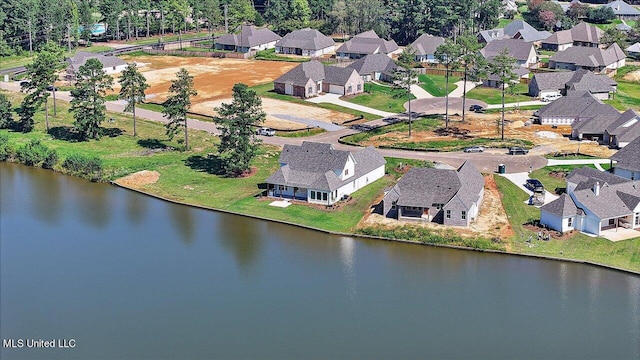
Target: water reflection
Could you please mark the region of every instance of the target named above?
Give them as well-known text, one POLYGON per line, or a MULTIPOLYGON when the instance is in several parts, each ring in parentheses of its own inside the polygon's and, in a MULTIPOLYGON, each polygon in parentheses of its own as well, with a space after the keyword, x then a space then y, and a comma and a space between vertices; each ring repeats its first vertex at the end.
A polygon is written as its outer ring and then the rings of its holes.
POLYGON ((139 194, 133 191, 126 191, 126 209, 127 219, 136 224, 141 224, 146 217, 148 205, 148 199, 139 195, 139 194))
POLYGON ((351 302, 355 302, 355 299, 357 291, 356 285, 357 281, 355 269, 356 253, 356 248, 355 239, 348 237, 342 237, 339 239, 340 249, 340 257, 342 262, 345 281, 348 289, 348 295, 351 302))
POLYGON ((111 203, 110 193, 111 189, 110 185, 102 184, 89 184, 87 181, 68 177, 67 179, 69 183, 80 182, 84 182, 83 186, 76 186, 78 193, 65 192, 65 196, 74 196, 79 200, 73 202, 78 205, 75 209, 78 217, 90 225, 102 229, 106 228, 110 223, 112 219, 112 212, 114 207, 111 203))
POLYGON ((2 171, 2 176, 0 176, 0 183, 2 191, 1 193, 2 201, 0 201, 0 213, 6 213, 12 210, 11 207, 17 205, 16 196, 15 197, 16 192, 15 188, 17 175, 16 170, 17 165, 9 164, 4 164, 2 171))
MULTIPOLYGON (((636 339, 640 339, 640 277, 633 277, 629 276, 627 279, 627 284, 629 300, 630 314, 630 320, 632 337, 636 339)), ((640 358, 640 341, 638 341, 637 348, 637 357, 640 358)))
POLYGON ((194 211, 196 210, 187 206, 179 205, 169 207, 170 214, 169 216, 174 226, 178 233, 178 236, 183 243, 188 246, 192 244, 195 236, 195 228, 194 211))
POLYGON ((563 313, 567 308, 567 297, 568 291, 567 287, 568 281, 568 264, 564 263, 558 263, 558 278, 559 282, 560 300, 560 306, 563 313))
POLYGON ((243 274, 247 275, 251 273, 253 268, 260 257, 262 249, 262 242, 258 239, 260 231, 264 231, 264 222, 255 222, 252 224, 247 224, 247 219, 239 216, 231 215, 221 215, 216 217, 219 219, 217 230, 221 235, 219 239, 223 247, 229 251, 234 257, 237 265, 243 274))
POLYGON ((54 224, 58 223, 63 212, 60 211, 60 195, 61 197, 60 183, 65 178, 58 176, 52 176, 46 172, 51 170, 40 170, 33 171, 33 176, 28 177, 30 183, 30 187, 34 192, 29 196, 31 213, 37 218, 49 224, 54 224))

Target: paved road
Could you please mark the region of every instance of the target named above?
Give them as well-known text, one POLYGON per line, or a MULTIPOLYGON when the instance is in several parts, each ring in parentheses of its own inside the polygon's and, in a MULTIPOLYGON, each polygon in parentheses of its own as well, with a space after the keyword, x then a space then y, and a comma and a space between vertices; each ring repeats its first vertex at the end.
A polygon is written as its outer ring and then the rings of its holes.
POLYGON ((311 98, 305 100, 314 103, 330 103, 352 109, 358 111, 362 112, 376 115, 384 117, 387 117, 395 115, 394 113, 382 111, 364 106, 345 101, 340 99, 340 95, 336 94, 326 93, 326 94, 311 98))

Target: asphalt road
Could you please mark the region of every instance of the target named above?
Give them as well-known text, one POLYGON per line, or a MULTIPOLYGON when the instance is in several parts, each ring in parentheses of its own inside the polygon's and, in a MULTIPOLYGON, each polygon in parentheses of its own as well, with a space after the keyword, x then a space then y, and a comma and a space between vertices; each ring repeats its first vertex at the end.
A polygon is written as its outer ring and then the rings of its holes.
MULTIPOLYGON (((547 159, 537 155, 506 155, 507 151, 497 150, 482 153, 444 152, 431 152, 383 149, 378 150, 384 156, 411 159, 427 160, 444 163, 456 167, 462 164, 465 160, 469 160, 482 172, 488 173, 496 172, 499 164, 505 164, 507 173, 523 172, 544 167, 547 163, 547 159)), ((282 146, 286 144, 300 144, 304 141, 313 141, 333 144, 336 149, 350 150, 359 149, 356 147, 342 144, 338 141, 341 137, 359 132, 351 128, 347 128, 336 131, 328 132, 304 138, 298 138, 270 137, 260 136, 264 143, 273 145, 282 146)), ((213 134, 220 134, 213 122, 190 119, 188 123, 189 128, 206 131, 213 134)), ((164 123, 168 122, 161 113, 143 109, 136 109, 136 114, 138 118, 164 123)), ((20 91, 19 82, 0 82, 0 88, 11 91, 20 91)), ((107 111, 123 112, 125 106, 117 102, 106 102, 107 111)), ((56 96, 58 100, 71 101, 70 92, 57 92, 56 96)), ((370 126, 378 126, 385 123, 385 118, 366 123, 370 126)), ((444 101, 444 99, 423 99, 427 100, 437 100, 444 101)))

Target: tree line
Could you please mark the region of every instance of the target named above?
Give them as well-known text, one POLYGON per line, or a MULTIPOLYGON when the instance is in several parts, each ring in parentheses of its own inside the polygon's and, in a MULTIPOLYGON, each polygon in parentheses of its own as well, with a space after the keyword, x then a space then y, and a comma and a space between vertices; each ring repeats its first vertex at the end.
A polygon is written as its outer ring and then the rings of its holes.
POLYGON ((256 11, 251 0, 61 0, 57 1, 41 0, 5 0, 0 3, 0 56, 10 55, 19 51, 39 49, 43 44, 50 41, 66 47, 77 46, 80 41, 89 42, 91 38, 91 26, 96 23, 106 23, 105 39, 127 39, 193 30, 235 29, 240 24, 270 25, 275 31, 282 34, 292 30, 307 27, 315 28, 326 34, 341 33, 354 34, 373 29, 381 36, 390 37, 400 44, 408 44, 423 33, 445 36, 456 36, 468 31, 475 32, 496 26, 502 7, 501 0, 468 0, 451 2, 447 0, 267 0, 264 14, 256 11))

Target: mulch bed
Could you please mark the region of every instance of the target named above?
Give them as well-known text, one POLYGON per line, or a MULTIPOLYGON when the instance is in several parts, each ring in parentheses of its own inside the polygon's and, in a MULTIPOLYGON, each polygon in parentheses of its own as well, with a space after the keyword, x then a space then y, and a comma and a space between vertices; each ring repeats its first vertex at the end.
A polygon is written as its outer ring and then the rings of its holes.
MULTIPOLYGON (((523 227, 534 232, 543 234, 540 240, 545 239, 549 236, 554 239, 559 240, 565 240, 571 238, 575 233, 575 231, 571 231, 564 233, 559 232, 554 230, 550 230, 542 226, 535 224, 524 224, 523 227)), ((531 240, 539 240, 535 236, 531 240)))

